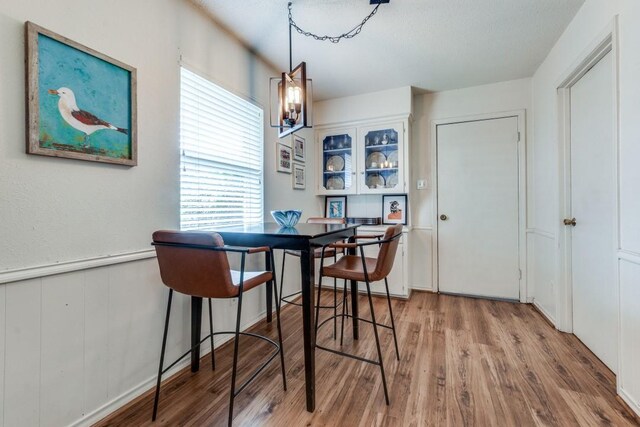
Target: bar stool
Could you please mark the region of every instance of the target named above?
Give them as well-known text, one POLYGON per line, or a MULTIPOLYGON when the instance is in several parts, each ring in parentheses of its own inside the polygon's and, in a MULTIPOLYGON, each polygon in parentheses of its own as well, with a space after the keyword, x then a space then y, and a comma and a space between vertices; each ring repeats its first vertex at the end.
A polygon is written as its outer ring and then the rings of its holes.
MULTIPOLYGON (((400 359, 395 326, 390 297, 387 277, 392 269, 400 238, 402 234, 402 223, 388 228, 383 235, 373 236, 355 236, 356 239, 377 239, 373 242, 361 243, 335 243, 328 245, 328 248, 337 250, 352 249, 359 249, 360 255, 346 255, 332 265, 324 266, 324 257, 321 257, 320 280, 324 277, 332 277, 336 279, 344 279, 343 311, 341 315, 341 346, 344 327, 344 317, 350 317, 373 324, 378 360, 372 360, 339 351, 316 344, 317 348, 379 366, 381 373, 386 404, 389 405, 389 399, 378 330, 378 326, 392 330, 394 340, 397 360, 400 359), (353 280, 366 283, 367 294, 371 315, 371 320, 363 319, 345 314, 347 282, 353 280), (376 322, 370 287, 370 283, 384 279, 388 305, 391 321, 391 325, 380 324, 376 322), (379 253, 377 258, 365 257, 364 246, 379 245, 379 253)), ((325 319, 322 323, 318 323, 318 319, 321 293, 319 288, 318 293, 318 302, 316 308, 316 331, 332 318, 325 319)))
POLYGON ((155 247, 163 283, 170 288, 169 292, 152 419, 155 422, 158 408, 161 378, 164 373, 193 351, 194 346, 166 368, 163 368, 172 299, 174 290, 183 294, 209 299, 209 318, 210 334, 203 338, 198 345, 210 338, 211 342, 212 367, 215 371, 215 363, 213 337, 220 334, 235 334, 228 425, 232 426, 234 399, 279 353, 282 375, 283 387, 286 392, 286 382, 277 285, 273 271, 245 272, 246 255, 264 252, 270 253, 272 266, 274 265, 272 252, 269 247, 248 248, 225 246, 222 237, 216 233, 167 231, 155 231, 153 235, 153 243, 155 247), (264 336, 240 331, 241 314, 243 293, 272 280, 277 302, 276 306, 278 343, 264 336), (276 349, 262 365, 258 367, 245 383, 236 389, 239 339, 240 335, 250 336, 268 342, 276 349), (235 331, 213 332, 211 298, 238 298, 235 331), (241 254, 240 271, 230 270, 227 252, 241 254))
MULTIPOLYGON (((291 298, 301 294, 301 290, 288 295, 284 295, 284 276, 285 264, 287 255, 296 257, 300 257, 301 255, 300 251, 294 250, 285 250, 283 254, 283 260, 281 272, 281 277, 280 281, 281 285, 281 302, 284 302, 298 306, 302 306, 302 304, 291 300, 291 298)), ((322 247, 315 249, 315 257, 334 258, 334 262, 337 262, 337 255, 345 252, 341 249, 327 248, 324 252, 322 247)), ((347 220, 340 218, 310 217, 307 221, 308 224, 345 224, 347 220)), ((321 309, 334 309, 334 338, 335 340, 337 329, 336 318, 338 305, 340 305, 337 300, 337 279, 334 278, 334 304, 330 305, 320 306, 321 309)), ((322 282, 320 280, 319 286, 320 288, 322 282)))

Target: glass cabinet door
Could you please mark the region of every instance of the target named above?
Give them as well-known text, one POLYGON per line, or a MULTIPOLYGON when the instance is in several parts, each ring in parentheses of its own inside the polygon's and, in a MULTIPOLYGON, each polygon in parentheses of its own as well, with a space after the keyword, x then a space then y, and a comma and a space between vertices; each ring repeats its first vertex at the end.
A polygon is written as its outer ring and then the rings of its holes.
POLYGON ((362 193, 404 193, 404 166, 403 162, 404 144, 403 128, 402 124, 363 128, 359 130, 359 137, 363 140, 360 191, 362 193))
POLYGON ((319 189, 322 194, 351 194, 355 193, 356 186, 354 181, 356 168, 355 147, 356 142, 355 135, 355 130, 349 129, 342 130, 334 130, 321 134, 319 140, 320 161, 319 180, 319 189))

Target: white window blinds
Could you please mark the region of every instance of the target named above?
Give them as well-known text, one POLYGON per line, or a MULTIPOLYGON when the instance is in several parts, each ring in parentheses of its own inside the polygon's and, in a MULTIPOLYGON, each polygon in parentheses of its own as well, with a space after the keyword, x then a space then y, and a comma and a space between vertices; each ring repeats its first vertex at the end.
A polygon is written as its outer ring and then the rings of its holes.
POLYGON ((257 223, 263 221, 263 112, 261 108, 219 87, 185 68, 181 68, 180 133, 181 165, 180 180, 181 201, 180 208, 181 229, 186 230, 218 228, 225 226, 257 223))

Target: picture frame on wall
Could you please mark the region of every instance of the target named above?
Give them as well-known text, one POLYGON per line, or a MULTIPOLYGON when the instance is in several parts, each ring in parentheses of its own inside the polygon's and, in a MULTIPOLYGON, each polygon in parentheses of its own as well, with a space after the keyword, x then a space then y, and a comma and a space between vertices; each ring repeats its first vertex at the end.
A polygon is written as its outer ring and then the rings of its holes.
POLYGON ((325 196, 325 218, 346 218, 347 214, 347 196, 325 196))
POLYGON ((33 154, 133 166, 137 165, 136 69, 130 66, 28 21, 25 25, 27 54, 27 103, 28 115, 27 138, 27 154, 33 154))
POLYGON ((382 223, 388 225, 402 224, 407 226, 408 204, 408 198, 406 194, 400 195, 382 195, 382 223))
POLYGON ((293 148, 294 160, 298 162, 304 163, 306 158, 306 140, 298 135, 292 135, 293 144, 293 148))
POLYGON ((305 166, 297 163, 293 163, 293 189, 304 190, 306 187, 306 173, 305 166))
POLYGON ((292 174, 292 151, 291 147, 285 144, 279 142, 276 147, 277 163, 277 172, 292 174))

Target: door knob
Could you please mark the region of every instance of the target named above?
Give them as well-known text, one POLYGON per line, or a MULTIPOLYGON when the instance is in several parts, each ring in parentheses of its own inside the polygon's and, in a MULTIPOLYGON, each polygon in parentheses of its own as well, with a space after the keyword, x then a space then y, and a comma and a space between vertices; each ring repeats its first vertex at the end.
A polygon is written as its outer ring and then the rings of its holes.
POLYGON ((571 225, 571 226, 575 227, 577 224, 576 218, 571 218, 573 219, 564 219, 563 223, 567 226, 571 225))
POLYGON ((448 216, 444 214, 442 214, 441 216, 440 214, 440 218, 443 222, 444 221, 448 220, 448 216))

